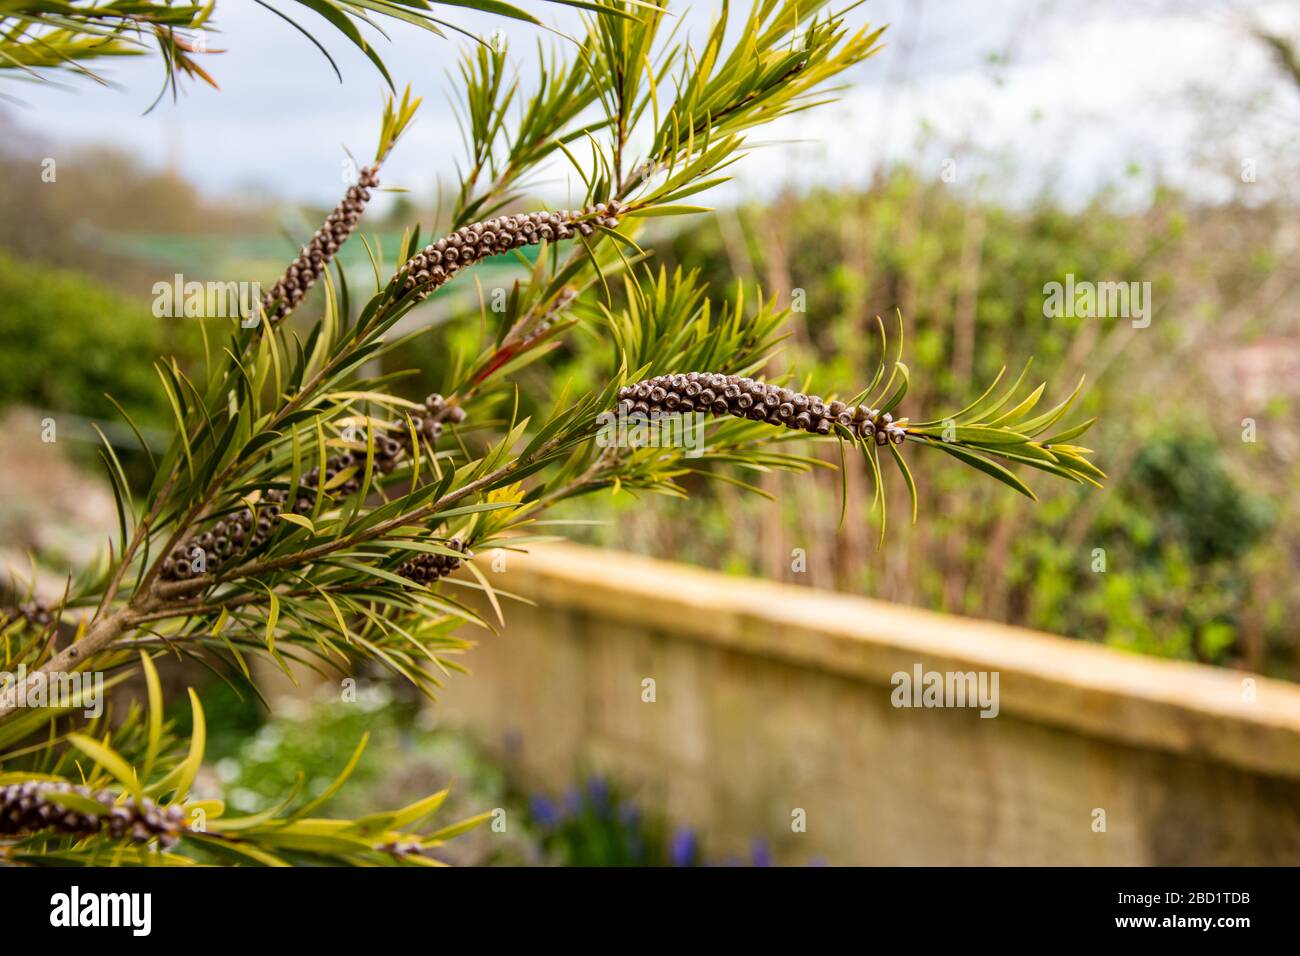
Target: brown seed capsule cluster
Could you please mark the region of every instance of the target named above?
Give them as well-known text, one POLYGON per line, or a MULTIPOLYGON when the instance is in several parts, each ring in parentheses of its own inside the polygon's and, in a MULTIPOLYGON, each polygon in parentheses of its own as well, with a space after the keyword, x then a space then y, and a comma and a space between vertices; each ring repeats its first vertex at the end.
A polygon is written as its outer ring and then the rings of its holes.
POLYGON ((60 781, 30 781, 0 787, 0 836, 15 837, 48 830, 70 835, 87 836, 105 833, 116 839, 126 838, 143 844, 157 837, 164 848, 173 847, 185 830, 183 809, 179 806, 160 807, 146 798, 141 803, 130 797, 120 804, 111 791, 103 790, 96 792, 87 787, 60 781), (103 806, 102 814, 85 813, 62 806, 52 794, 74 794, 103 806))
POLYGON ((423 855, 424 848, 419 841, 411 840, 403 841, 399 840, 375 846, 375 851, 388 853, 401 857, 412 855, 423 855))
MULTIPOLYGON (((460 405, 449 402, 439 394, 435 393, 426 397, 425 403, 426 414, 422 416, 412 416, 412 422, 417 432, 433 447, 441 436, 445 422, 458 424, 464 421, 466 413, 460 405)), ((409 445, 409 433, 406 437, 409 445)), ((404 424, 401 430, 405 431, 404 424)))
MULTIPOLYGON (((177 545, 161 564, 162 580, 182 580, 219 570, 225 561, 240 553, 256 549, 270 536, 278 524, 288 498, 287 491, 273 488, 263 492, 257 511, 244 507, 218 520, 207 530, 177 545)), ((333 497, 345 497, 359 490, 365 466, 365 452, 347 450, 327 458, 324 474, 326 492, 333 497)), ((391 423, 388 429, 375 436, 374 469, 381 474, 390 474, 412 451, 411 433, 404 418, 391 423)), ((465 419, 465 411, 435 393, 425 398, 425 412, 411 415, 410 420, 417 433, 432 447, 442 433, 445 422, 459 423, 465 419)), ((308 515, 315 508, 315 490, 320 480, 320 468, 315 467, 301 477, 299 494, 292 504, 293 514, 308 515)))
POLYGON ((591 236, 598 225, 612 229, 617 227, 624 206, 616 200, 581 209, 503 216, 465 226, 427 246, 407 261, 399 272, 404 291, 415 290, 415 301, 421 301, 446 282, 460 270, 485 259, 527 245, 572 238, 576 235, 591 236))
POLYGON ((263 492, 256 511, 247 507, 242 507, 215 522, 210 528, 187 541, 177 545, 162 563, 161 576, 163 580, 182 580, 219 571, 225 562, 246 551, 256 549, 270 537, 279 521, 287 494, 281 489, 268 489, 263 492))
POLYGON ((864 405, 852 405, 836 400, 829 401, 750 378, 705 372, 663 375, 624 387, 619 391, 619 408, 624 414, 702 411, 766 422, 819 435, 829 435, 837 422, 864 440, 874 440, 878 445, 902 443, 906 435, 905 426, 894 422, 891 415, 864 405))
POLYGON ((29 625, 40 628, 46 627, 55 619, 47 604, 38 600, 21 603, 14 607, 0 608, 0 628, 6 627, 11 623, 21 618, 29 625))
MULTIPOLYGON (((397 573, 401 576, 423 585, 430 585, 455 571, 461 564, 460 559, 446 555, 421 552, 415 557, 405 562, 398 568, 397 573)), ((463 541, 453 538, 445 543, 448 548, 463 553, 468 559, 474 556, 463 541)))
POLYGON ((327 217, 324 223, 273 287, 262 299, 262 306, 271 322, 282 318, 297 306, 352 233, 370 197, 370 189, 379 185, 378 165, 362 168, 357 183, 349 188, 344 198, 327 217))

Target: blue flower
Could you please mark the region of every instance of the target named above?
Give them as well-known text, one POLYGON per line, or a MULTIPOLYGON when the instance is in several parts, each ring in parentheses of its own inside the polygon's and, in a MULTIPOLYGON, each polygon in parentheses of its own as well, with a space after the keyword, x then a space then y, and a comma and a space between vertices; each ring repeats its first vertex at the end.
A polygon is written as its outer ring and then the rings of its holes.
POLYGON ((541 794, 534 794, 530 800, 530 811, 532 818, 537 825, 548 830, 554 828, 559 821, 559 814, 553 801, 541 794))
POLYGON ((698 852, 698 843, 696 835, 689 827, 679 827, 674 833, 669 845, 669 858, 671 866, 686 867, 695 865, 698 852))
POLYGON ((774 865, 773 855, 770 847, 766 840, 759 838, 753 842, 751 854, 752 858, 752 865, 756 867, 770 867, 774 865))

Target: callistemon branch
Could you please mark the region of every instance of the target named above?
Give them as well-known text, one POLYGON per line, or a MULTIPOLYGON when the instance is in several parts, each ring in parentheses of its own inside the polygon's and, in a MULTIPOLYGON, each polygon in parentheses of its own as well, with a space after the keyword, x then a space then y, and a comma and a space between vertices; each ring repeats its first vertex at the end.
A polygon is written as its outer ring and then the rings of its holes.
MULTIPOLYGON (((3 625, 5 643, 32 672, 124 667, 138 648, 148 685, 149 725, 131 738, 114 719, 81 738, 52 725, 47 736, 68 755, 62 765, 31 763, 47 781, 56 773, 76 786, 0 791, 0 854, 14 861, 31 847, 53 846, 60 854, 137 853, 179 837, 184 847, 263 862, 303 852, 370 863, 394 857, 415 863, 448 829, 418 837, 412 829, 436 808, 436 798, 356 824, 327 825, 300 812, 240 819, 213 812, 207 828, 171 827, 202 762, 202 716, 194 699, 193 739, 186 757, 152 707, 160 693, 148 653, 174 652, 243 669, 245 653, 260 652, 281 666, 378 662, 428 692, 468 646, 464 624, 493 628, 482 611, 455 600, 459 588, 479 589, 503 621, 494 587, 473 560, 475 549, 524 546, 541 538, 539 514, 556 501, 607 486, 674 491, 674 476, 735 468, 805 470, 826 463, 773 450, 783 442, 801 452, 805 436, 853 440, 873 463, 898 440, 930 441, 929 432, 892 417, 903 391, 884 382, 880 398, 827 399, 752 380, 780 338, 781 316, 770 304, 719 306, 695 278, 662 274, 648 284, 631 266, 647 257, 620 219, 680 215, 745 151, 740 133, 812 103, 813 89, 872 52, 874 39, 817 16, 826 0, 761 0, 731 45, 724 13, 700 53, 670 36, 657 52, 654 34, 663 17, 596 15, 579 57, 525 110, 515 131, 503 117, 519 103, 505 56, 487 56, 466 89, 472 155, 447 236, 425 246, 416 227, 402 239, 395 272, 354 314, 342 281, 303 342, 282 322, 329 273, 371 199, 386 156, 415 111, 408 95, 388 106, 376 156, 262 302, 265 321, 207 352, 206 381, 192 382, 177 359, 159 367, 177 432, 138 511, 125 477, 114 476, 123 539, 105 566, 75 582, 73 602, 100 602, 70 643, 59 641, 65 603, 42 630, 24 614, 3 625), (421 407, 388 393, 391 376, 363 371, 402 343, 394 329, 408 311, 476 262, 509 253, 522 264, 541 246, 490 341, 421 407), (580 316, 618 359, 602 387, 553 396, 553 412, 540 418, 519 401, 500 428, 480 413, 497 395, 486 392, 537 358, 580 316), (709 426, 712 448, 691 465, 670 449, 628 453, 599 445, 597 415, 630 399, 632 412, 690 408, 728 417, 709 426), (579 143, 592 145, 592 163, 581 163, 584 208, 511 215, 542 159, 579 143), (497 431, 479 450, 435 448, 440 430, 465 418, 463 404, 476 395, 475 424, 497 431), (670 370, 719 368, 735 374, 659 375, 619 393, 620 384, 670 370), (600 283, 607 291, 604 304, 577 298, 600 283), (608 279, 621 271, 628 286, 616 297, 608 279), (649 138, 641 157, 624 154, 649 138)), ((9 694, 0 700, 0 738, 27 742, 38 728, 9 694)), ((978 449, 978 435, 957 437, 962 449, 978 449)))
POLYGON ((747 377, 708 372, 669 373, 621 387, 618 394, 620 414, 647 418, 696 412, 746 419, 823 436, 834 436, 860 444, 872 471, 880 498, 881 476, 876 449, 888 448, 909 488, 915 521, 917 508, 915 482, 897 446, 909 441, 939 449, 1032 498, 1036 498, 1024 481, 993 458, 1034 468, 1077 482, 1098 485, 1106 475, 1086 458, 1092 450, 1070 443, 1092 425, 1095 418, 1058 431, 1047 439, 1035 440, 1055 427, 1081 392, 1083 381, 1065 401, 1038 416, 1030 417, 1044 391, 1043 384, 1005 412, 1019 388, 1019 380, 999 400, 988 401, 1002 374, 979 399, 949 418, 914 424, 905 418, 895 419, 891 411, 905 397, 909 379, 905 364, 895 362, 895 373, 885 385, 883 407, 875 407, 860 399, 848 402, 811 395, 747 377))
MULTIPOLYGON (((382 477, 415 449, 405 436, 457 413, 427 407, 423 422, 371 430, 363 468, 355 451, 339 452, 298 476, 298 434, 317 429, 316 450, 325 455, 322 428, 348 404, 338 400, 359 363, 383 349, 382 337, 403 312, 476 262, 530 245, 580 239, 536 303, 458 391, 469 393, 548 334, 547 317, 570 305, 568 285, 590 261, 597 279, 606 271, 587 240, 613 234, 635 249, 631 240, 613 232, 628 213, 682 214, 694 208, 672 204, 716 182, 708 178, 734 159, 740 142, 701 135, 674 145, 662 185, 601 173, 588 183, 588 196, 606 201, 580 210, 497 216, 459 229, 418 252, 404 247, 405 262, 350 329, 346 319, 334 319, 293 358, 280 332, 262 339, 255 354, 236 345, 222 375, 214 376, 205 398, 173 367, 163 379, 173 395, 181 436, 169 463, 179 486, 164 512, 173 536, 149 572, 125 609, 94 627, 80 649, 91 654, 172 610, 184 618, 183 599, 210 591, 195 608, 224 607, 242 622, 241 610, 257 611, 247 594, 262 591, 288 615, 301 596, 288 587, 295 577, 343 601, 342 586, 377 595, 436 582, 479 540, 466 529, 450 539, 445 524, 460 508, 480 509, 504 483, 519 481, 568 457, 573 462, 591 435, 586 423, 613 398, 613 388, 578 405, 586 421, 559 416, 527 440, 524 422, 514 423, 494 450, 416 490, 372 507, 367 498, 371 466, 382 477), (292 440, 294 473, 285 481, 285 451, 292 440), (351 507, 325 508, 322 503, 351 497, 351 507), (420 553, 395 554, 403 544, 420 553)), ((338 247, 351 234, 379 165, 410 116, 405 97, 401 108, 389 110, 375 162, 269 297, 270 318, 286 315, 325 272, 338 247)), ((709 134, 713 100, 723 105, 729 126, 747 112, 757 118, 776 103, 777 84, 806 89, 819 67, 809 59, 807 68, 772 70, 759 97, 721 74, 709 88, 678 95, 672 125, 709 134)), ((684 337, 671 337, 703 366, 716 355, 738 356, 738 349, 720 342, 706 310, 687 302, 681 308, 684 337)), ((774 412, 813 434, 828 434, 843 412, 828 402, 796 408, 795 396, 778 393, 774 412)), ((569 476, 566 464, 537 493, 550 501, 563 495, 567 483, 588 485, 617 472, 615 455, 569 476)), ((856 405, 847 423, 860 439, 867 428, 890 434, 887 408, 859 419, 856 405)), ((629 93, 609 100, 625 133, 641 110, 629 93)), ((723 339, 743 346, 739 307, 723 339)), ((822 78, 857 61, 867 49, 847 51, 822 78)), ((785 4, 778 34, 795 29, 795 5, 785 4)), ((782 59, 777 38, 763 35, 764 57, 782 59)), ((807 40, 815 48, 839 43, 821 31, 807 40)), ((634 87, 641 67, 639 58, 628 75, 634 87)), ((453 395, 444 408, 456 408, 461 395, 453 395)), ((755 368, 745 357, 737 368, 755 368)), ((631 367, 644 367, 644 354, 631 367)))
MULTIPOLYGON (((467 227, 412 258, 398 280, 369 306, 355 329, 345 337, 347 348, 329 355, 322 367, 312 372, 295 396, 267 419, 257 419, 257 388, 242 386, 249 377, 237 361, 228 376, 246 396, 261 429, 280 430, 312 411, 311 389, 350 369, 353 355, 364 355, 401 311, 396 300, 421 300, 464 266, 518 246, 573 235, 594 236, 597 229, 610 233, 625 210, 622 201, 635 191, 650 187, 648 177, 621 183, 603 173, 588 182, 589 195, 610 197, 604 210, 596 206, 577 214, 537 214, 527 217, 501 217, 467 227)), ((724 73, 710 79, 707 90, 694 86, 680 92, 665 122, 674 128, 696 129, 704 115, 725 114, 729 125, 748 112, 756 123, 793 105, 802 93, 863 58, 873 45, 863 35, 841 45, 846 38, 835 29, 817 30, 804 35, 799 59, 807 68, 764 71, 761 97, 724 73), (712 108, 712 101, 725 105, 725 110, 712 108)), ((712 144, 707 136, 686 137, 681 149, 673 147, 665 181, 636 202, 646 212, 681 214, 694 208, 670 204, 716 181, 707 179, 735 158, 739 143, 734 137, 712 144)), ((212 495, 246 466, 247 457, 241 456, 216 474, 200 472, 208 487, 201 490, 182 484, 177 499, 192 502, 178 526, 182 537, 191 533, 191 526, 211 513, 212 495)), ((784 38, 796 31, 801 20, 798 5, 788 3, 755 16, 765 24, 758 42, 762 59, 785 64, 784 38)), ((225 420, 221 409, 228 390, 220 381, 204 417, 196 419, 199 429, 192 442, 183 434, 181 441, 193 483, 193 468, 188 462, 191 449, 201 438, 220 453, 221 430, 213 423, 225 420)), ((375 166, 381 161, 414 110, 405 96, 401 108, 389 108, 375 166)), ((320 275, 331 244, 327 242, 298 267, 299 277, 290 276, 280 291, 291 299, 299 293, 305 265, 307 278, 320 275)), ((620 130, 644 111, 652 94, 648 77, 639 104, 624 116, 633 98, 619 96, 620 130)), ((527 124, 534 134, 548 127, 553 131, 543 149, 564 148, 559 125, 539 121, 527 124)), ((510 363, 513 342, 485 368, 486 376, 510 363)), ((591 259, 591 247, 585 242, 582 249, 574 249, 561 276, 585 255, 591 259)), ((637 86, 642 68, 641 57, 626 74, 630 83, 637 86)), ((636 44, 646 46, 654 32, 648 27, 636 44)), ((172 457, 172 473, 181 473, 180 452, 172 457)), ((596 23, 595 36, 606 38, 604 19, 596 23)), ((162 550, 171 553, 180 541, 173 537, 162 550)), ((172 387, 180 405, 185 405, 180 386, 172 387)), ((536 343, 537 336, 520 331, 525 342, 536 343)), ((152 569, 142 581, 146 587, 153 583, 152 569)), ((669 52, 662 69, 677 56, 669 52)), ((584 96, 594 88, 583 84, 584 96)), ((568 94, 554 102, 568 102, 568 94)))
MULTIPOLYGON (((412 256, 393 278, 401 290, 418 302, 452 279, 457 273, 483 259, 529 245, 593 235, 598 227, 613 231, 619 224, 617 216, 625 207, 616 201, 580 209, 498 217, 463 227, 412 256)), ((257 548, 269 537, 285 509, 287 493, 273 487, 262 496, 266 506, 257 514, 247 506, 217 521, 207 530, 188 528, 178 536, 162 563, 160 577, 165 581, 180 581, 214 572, 232 557, 257 548)), ((324 489, 342 497, 353 493, 360 487, 359 471, 365 460, 349 451, 327 460, 324 489)), ((443 421, 461 422, 465 413, 458 403, 435 395, 426 400, 426 414, 411 422, 418 434, 422 433, 432 446, 441 432, 443 421)), ((380 436, 375 464, 381 474, 390 473, 411 450, 411 430, 396 422, 391 434, 380 436)), ((317 508, 313 496, 301 493, 289 508, 293 513, 305 516, 317 508)), ((306 474, 303 483, 309 490, 319 483, 319 467, 306 474)), ((546 330, 542 326, 529 332, 532 342, 546 330)), ((560 298, 565 305, 573 298, 562 294, 560 298)))
MULTIPOLYGON (((244 461, 240 455, 208 479, 206 489, 185 488, 185 474, 193 481, 192 451, 204 441, 220 442, 219 423, 225 421, 232 391, 245 396, 255 415, 260 391, 251 385, 246 363, 253 365, 254 375, 273 359, 264 349, 254 357, 249 354, 256 344, 265 342, 260 324, 224 350, 224 366, 212 376, 206 396, 196 389, 175 362, 158 364, 158 371, 177 411, 177 438, 155 480, 154 506, 129 545, 125 545, 119 567, 123 573, 172 492, 180 489, 190 502, 162 549, 174 566, 177 551, 186 545, 195 524, 210 512, 213 497, 244 461), (188 402, 187 388, 197 402, 188 402)), ((399 102, 392 96, 386 100, 374 163, 361 171, 360 178, 286 272, 259 304, 268 323, 279 322, 299 303, 352 232, 369 195, 369 187, 377 184, 377 171, 411 123, 421 101, 411 97, 409 86, 399 102)), ((301 389, 261 425, 266 432, 274 432, 289 416, 299 413, 307 401, 347 357, 346 348, 324 363, 307 381, 301 382, 305 364, 299 373, 301 389)), ((148 588, 162 567, 160 563, 146 573, 141 583, 148 588)), ((272 340, 277 386, 279 382, 279 345, 272 340)))
POLYGON ((371 197, 371 190, 378 187, 380 167, 404 131, 408 128, 421 101, 417 98, 411 99, 409 86, 398 104, 390 97, 386 102, 380 139, 374 162, 359 171, 357 182, 349 187, 344 197, 328 215, 321 226, 278 280, 262 298, 261 306, 268 319, 274 323, 282 319, 298 306, 307 293, 328 267, 341 247, 351 236, 371 197))

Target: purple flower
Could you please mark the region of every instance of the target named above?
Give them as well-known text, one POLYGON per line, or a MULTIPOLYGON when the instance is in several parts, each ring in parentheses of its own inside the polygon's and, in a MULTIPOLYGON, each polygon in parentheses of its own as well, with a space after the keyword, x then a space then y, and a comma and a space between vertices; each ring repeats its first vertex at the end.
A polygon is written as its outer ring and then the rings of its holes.
POLYGON ((679 827, 674 833, 669 845, 669 855, 670 865, 680 867, 694 866, 698 855, 698 843, 696 835, 689 827, 679 827))
POLYGON ((534 794, 530 800, 530 813, 535 823, 544 829, 552 829, 559 821, 559 814, 553 801, 541 794, 534 794))
POLYGON ((766 840, 759 838, 753 842, 751 854, 752 858, 752 865, 756 867, 770 867, 774 865, 773 855, 770 847, 766 840))

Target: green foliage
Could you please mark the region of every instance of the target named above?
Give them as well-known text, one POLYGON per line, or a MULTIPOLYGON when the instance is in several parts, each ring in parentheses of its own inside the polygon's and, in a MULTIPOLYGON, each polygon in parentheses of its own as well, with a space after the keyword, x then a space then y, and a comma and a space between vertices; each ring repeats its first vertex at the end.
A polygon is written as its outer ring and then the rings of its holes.
POLYGON ((192 865, 199 862, 279 866, 293 864, 371 865, 389 863, 429 865, 437 862, 430 854, 454 836, 482 822, 486 814, 433 830, 428 823, 448 795, 444 790, 394 811, 372 813, 354 820, 317 818, 311 815, 330 800, 354 770, 365 748, 365 734, 328 783, 305 797, 301 775, 282 791, 275 805, 255 814, 232 815, 221 799, 202 799, 191 793, 205 755, 206 724, 197 694, 189 692, 192 715, 188 744, 176 737, 164 714, 160 679, 147 654, 139 657, 147 683, 147 707, 133 705, 120 722, 108 715, 79 723, 71 712, 82 700, 52 716, 39 710, 28 711, 0 726, 0 785, 74 783, 104 795, 105 805, 64 795, 57 804, 83 816, 71 833, 41 827, 0 840, 0 861, 22 864, 103 865, 192 865), (175 813, 179 824, 171 841, 158 848, 141 838, 111 836, 102 825, 112 806, 155 807, 175 813), (44 726, 67 735, 32 747, 15 747, 35 728, 44 726))
POLYGON ((1092 543, 1104 549, 1106 566, 1101 574, 1049 541, 1023 544, 1023 561, 1033 570, 1035 605, 1046 624, 1087 630, 1113 645, 1161 656, 1224 663, 1236 647, 1243 622, 1243 610, 1251 603, 1250 568, 1242 562, 1274 525, 1275 511, 1267 501, 1245 491, 1224 470, 1220 445, 1205 434, 1158 433, 1143 446, 1129 475, 1098 517, 1092 543))
MULTIPOLYGON (((786 345, 777 363, 817 382, 848 382, 875 368, 881 351, 873 315, 899 305, 907 319, 908 408, 959 409, 982 384, 1037 357, 1038 368, 1066 366, 1070 380, 1088 367, 1090 387, 1075 401, 1078 417, 1103 416, 1086 441, 1117 480, 1104 495, 1016 470, 1042 503, 1034 509, 1013 508, 991 483, 974 481, 957 462, 920 465, 912 455, 921 519, 916 530, 894 521, 880 551, 848 521, 832 549, 819 543, 840 522, 840 477, 823 472, 760 484, 782 501, 774 506, 690 482, 690 501, 583 504, 580 534, 593 541, 654 552, 743 573, 788 576, 791 547, 807 549, 811 567, 793 580, 1017 623, 1166 656, 1239 664, 1294 676, 1294 629, 1287 626, 1300 604, 1293 577, 1295 537, 1284 532, 1297 507, 1295 469, 1283 450, 1293 416, 1283 404, 1259 422, 1270 441, 1244 444, 1237 429, 1247 406, 1209 383, 1200 370, 1223 361, 1237 334, 1224 327, 1243 302, 1262 311, 1251 290, 1282 267, 1268 253, 1277 243, 1272 213, 1240 208, 1211 213, 1163 191, 1142 211, 1112 209, 1103 194, 1086 208, 1069 212, 1047 198, 1025 209, 1002 208, 902 168, 881 177, 866 194, 814 192, 730 211, 650 243, 659 260, 697 275, 717 303, 739 264, 757 277, 778 277, 804 300, 804 311, 789 314, 786 345), (1158 310, 1151 327, 1134 331, 1123 318, 1044 317, 1044 284, 1071 274, 1080 280, 1149 280, 1158 310), (1106 573, 1092 572, 1092 551, 1100 546, 1108 556, 1106 573), (1228 248, 1218 238, 1227 230, 1242 239, 1228 248)), ((586 374, 585 359, 577 355, 558 375, 586 374)), ((941 419, 923 430, 942 433, 941 419)))
POLYGON ((1131 537, 1147 543, 1147 554, 1162 541, 1172 538, 1198 564, 1238 561, 1272 526, 1275 514, 1267 501, 1245 493, 1223 468, 1221 447, 1212 435, 1156 435, 1143 446, 1123 490, 1134 511, 1145 513, 1157 526, 1131 537))
POLYGON ((375 739, 351 773, 351 787, 332 793, 321 809, 326 811, 375 809, 355 806, 360 794, 371 791, 387 765, 402 761, 403 742, 398 738, 414 716, 415 704, 396 705, 386 685, 380 684, 345 701, 342 692, 284 709, 289 711, 233 739, 228 750, 213 757, 232 808, 244 812, 259 812, 273 806, 300 783, 304 797, 314 799, 327 790, 338 768, 347 764, 357 741, 367 734, 375 739))
MULTIPOLYGON (((506 827, 480 827, 433 853, 446 863, 469 864, 534 862, 538 858, 535 837, 518 808, 504 771, 490 760, 464 735, 433 725, 419 700, 384 682, 365 681, 347 698, 337 688, 322 688, 325 692, 280 706, 272 719, 238 736, 232 735, 225 751, 210 747, 210 760, 232 810, 256 813, 276 806, 300 781, 304 798, 321 794, 348 759, 356 742, 368 734, 370 742, 344 788, 333 793, 319 810, 332 816, 355 818, 377 813, 388 805, 415 801, 424 794, 451 787, 442 812, 451 818, 468 817, 487 807, 506 810, 506 827)), ((236 722, 243 723, 246 706, 229 714, 236 722)), ((219 729, 214 716, 210 736, 219 729)))
POLYGON ((76 273, 25 262, 0 253, 0 335, 8 345, 0 354, 0 404, 25 403, 46 410, 106 419, 118 417, 117 410, 106 395, 110 393, 144 425, 165 425, 166 406, 157 389, 156 378, 141 357, 161 350, 169 333, 144 302, 131 302, 76 273))

